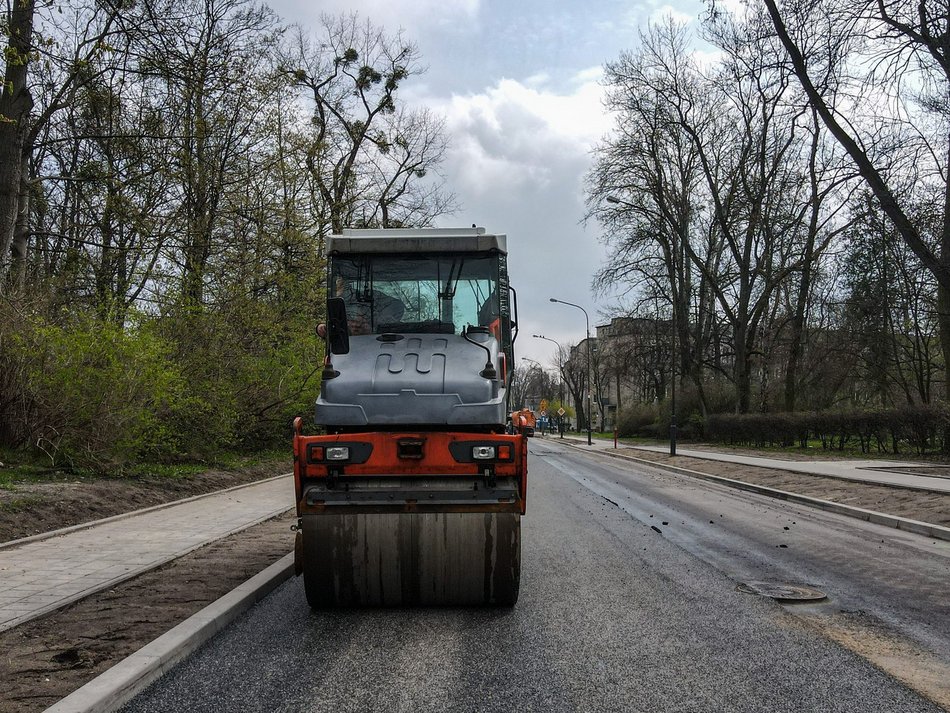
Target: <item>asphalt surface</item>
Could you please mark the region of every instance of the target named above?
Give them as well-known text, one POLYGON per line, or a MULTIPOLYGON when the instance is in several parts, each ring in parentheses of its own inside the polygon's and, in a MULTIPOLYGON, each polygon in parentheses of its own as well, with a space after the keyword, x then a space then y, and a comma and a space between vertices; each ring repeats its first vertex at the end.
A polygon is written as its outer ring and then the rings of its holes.
POLYGON ((509 711, 935 711, 942 710, 859 656, 824 638, 789 606, 738 590, 749 578, 824 587, 830 600, 807 610, 811 615, 832 617, 848 611, 908 638, 946 660, 950 616, 939 595, 950 579, 948 546, 897 531, 599 457, 574 453, 559 445, 533 442, 527 515, 523 521, 523 565, 521 599, 513 609, 412 609, 309 612, 299 579, 291 580, 125 707, 124 711, 509 711))
POLYGON ((663 536, 738 583, 765 581, 815 586, 831 599, 814 613, 859 612, 864 618, 910 638, 950 663, 950 607, 946 595, 950 574, 950 544, 899 531, 801 505, 779 502, 765 495, 748 494, 741 496, 729 489, 704 487, 699 481, 669 477, 649 469, 632 469, 607 460, 540 454, 549 464, 641 522, 661 525, 663 536))

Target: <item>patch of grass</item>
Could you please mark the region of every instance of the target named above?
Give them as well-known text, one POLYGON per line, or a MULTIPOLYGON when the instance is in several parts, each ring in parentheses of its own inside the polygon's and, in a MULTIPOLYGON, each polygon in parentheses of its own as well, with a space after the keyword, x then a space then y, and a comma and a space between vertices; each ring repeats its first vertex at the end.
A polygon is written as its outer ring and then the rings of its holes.
POLYGON ((708 445, 739 451, 745 451, 772 454, 805 454, 819 458, 823 457, 836 458, 853 458, 867 460, 879 459, 888 460, 913 460, 922 458, 919 454, 909 449, 905 452, 893 453, 884 453, 873 450, 869 452, 862 452, 858 443, 846 443, 844 448, 839 450, 838 446, 823 448, 820 440, 810 440, 805 448, 797 443, 786 446, 774 444, 768 445, 735 444, 723 443, 709 443, 708 445))
MULTIPOLYGON (((659 440, 649 437, 619 437, 617 442, 629 445, 659 445, 669 441, 659 440)), ((614 436, 613 431, 601 432, 595 431, 591 433, 593 439, 599 439, 613 442, 614 436)), ((586 439, 586 431, 579 432, 573 431, 565 431, 565 436, 578 437, 586 439)), ((558 435, 555 430, 554 435, 558 435)))
POLYGON ((289 462, 291 458, 290 446, 283 450, 270 450, 251 453, 242 453, 234 452, 222 454, 212 462, 174 463, 176 464, 146 462, 133 464, 123 469, 123 477, 142 478, 148 477, 175 480, 182 480, 190 478, 208 470, 214 469, 233 471, 281 460, 289 462))
POLYGON ((18 484, 57 482, 63 480, 92 480, 104 477, 136 479, 151 478, 169 480, 186 480, 211 469, 233 471, 269 463, 283 462, 289 464, 291 460, 291 450, 289 442, 287 448, 261 451, 252 453, 231 452, 223 454, 212 462, 183 462, 177 463, 139 462, 116 468, 112 471, 105 469, 105 473, 86 468, 77 468, 68 472, 50 467, 47 461, 32 460, 30 454, 8 451, 0 452, 0 460, 4 465, 0 470, 0 490, 15 491, 18 484))
POLYGON ((16 489, 16 485, 19 484, 57 481, 75 477, 62 471, 29 463, 7 463, 0 471, 0 489, 12 491, 16 489))
POLYGON ((226 454, 216 459, 215 465, 220 468, 228 470, 254 466, 274 461, 290 461, 292 457, 292 451, 290 442, 288 441, 287 447, 280 449, 273 449, 250 453, 232 453, 226 454))
MULTIPOLYGON (((677 445, 684 449, 708 447, 719 448, 737 452, 745 452, 750 455, 761 454, 765 455, 802 454, 819 459, 852 458, 850 459, 946 463, 948 458, 938 453, 930 453, 920 454, 909 447, 897 453, 882 453, 875 450, 868 452, 862 452, 858 443, 847 443, 841 451, 836 447, 823 448, 820 439, 810 440, 804 449, 797 443, 789 446, 773 445, 757 445, 695 441, 678 438, 677 445)), ((643 445, 664 446, 669 444, 669 438, 660 439, 645 437, 623 437, 618 439, 618 443, 633 446, 643 445)), ((600 433, 594 432, 593 437, 612 441, 613 433, 600 433)), ((586 437, 586 433, 569 432, 574 437, 586 437)))
POLYGON ((41 498, 33 496, 28 496, 7 500, 0 500, 0 512, 8 513, 12 513, 27 509, 32 506, 41 502, 41 498))

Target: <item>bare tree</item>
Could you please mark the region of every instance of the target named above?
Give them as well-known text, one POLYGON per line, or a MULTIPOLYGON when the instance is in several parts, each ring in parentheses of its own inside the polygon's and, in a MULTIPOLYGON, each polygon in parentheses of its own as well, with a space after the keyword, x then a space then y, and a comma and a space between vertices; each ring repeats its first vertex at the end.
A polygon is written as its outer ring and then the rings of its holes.
POLYGON ((389 36, 369 22, 362 22, 354 15, 337 17, 323 16, 320 38, 310 39, 299 29, 284 54, 283 67, 293 84, 308 91, 313 103, 312 128, 306 166, 314 185, 318 211, 323 217, 325 229, 337 232, 352 224, 387 226, 416 224, 427 225, 437 215, 453 209, 454 198, 441 192, 437 171, 446 147, 443 122, 427 111, 413 112, 397 104, 397 93, 404 80, 422 72, 417 48, 400 34, 389 36))
MULTIPOLYGON (((29 237, 32 154, 34 143, 54 115, 72 103, 77 90, 96 77, 91 68, 97 66, 97 59, 109 52, 107 39, 115 32, 121 6, 106 1, 68 8, 65 21, 80 29, 78 34, 67 35, 46 43, 37 36, 39 26, 50 32, 56 31, 56 22, 62 15, 50 12, 48 16, 38 17, 35 0, 24 0, 9 4, 2 26, 8 31, 4 55, 4 82, 0 90, 0 278, 6 276, 7 282, 17 288, 24 283, 29 237), (37 86, 31 80, 31 73, 38 57, 51 69, 46 82, 37 86)), ((53 9, 44 5, 43 10, 53 9)))
POLYGON ((607 231, 612 258, 597 275, 596 284, 603 290, 630 290, 642 297, 646 289, 664 297, 676 315, 679 373, 692 379, 701 394, 703 387, 703 356, 710 331, 709 321, 713 316, 709 280, 721 249, 711 232, 702 230, 702 173, 696 144, 682 126, 671 97, 690 91, 689 102, 696 113, 711 119, 712 115, 704 113, 702 98, 692 91, 699 78, 688 59, 686 31, 671 22, 648 30, 638 55, 623 54, 618 61, 607 65, 608 107, 619 113, 616 136, 599 146, 596 163, 588 179, 588 204, 590 213, 612 229, 607 231), (702 242, 693 252, 706 256, 706 270, 696 270, 686 253, 689 243, 702 242))
POLYGON ((181 293, 186 301, 196 306, 204 303, 209 264, 218 249, 217 238, 223 195, 230 186, 237 185, 247 177, 238 173, 243 153, 251 150, 256 122, 280 83, 264 75, 277 38, 276 20, 271 10, 251 4, 250 0, 191 0, 185 4, 163 0, 149 0, 142 5, 143 21, 141 33, 143 45, 142 67, 166 98, 172 148, 173 172, 180 187, 180 206, 183 229, 173 259, 180 264, 182 275, 181 293))
POLYGON ((79 90, 71 107, 59 113, 36 143, 34 155, 41 169, 33 190, 42 190, 41 210, 33 219, 33 273, 57 281, 58 289, 69 295, 68 299, 95 306, 101 317, 123 323, 128 309, 144 293, 172 230, 171 218, 175 215, 167 166, 167 141, 160 131, 162 108, 138 97, 129 88, 131 74, 128 67, 116 66, 102 73, 79 90))
POLYGON ((437 216, 455 212, 455 196, 443 190, 444 179, 439 171, 448 146, 444 120, 427 109, 409 110, 404 107, 387 118, 385 136, 375 143, 369 157, 373 169, 366 186, 367 194, 375 197, 373 212, 360 222, 368 226, 378 226, 383 228, 409 226, 428 227, 437 216))
POLYGON ((754 373, 767 374, 763 338, 779 320, 790 321, 792 334, 786 378, 787 397, 793 398, 812 275, 820 258, 839 234, 840 187, 847 177, 829 171, 820 136, 805 106, 789 85, 791 73, 777 59, 778 46, 763 28, 768 24, 764 15, 751 13, 743 19, 712 13, 706 24, 707 37, 723 49, 722 61, 705 70, 692 62, 686 29, 671 22, 649 28, 637 53, 608 66, 611 102, 619 117, 616 137, 604 143, 589 179, 589 213, 614 229, 607 232, 614 256, 597 277, 601 288, 630 284, 639 295, 656 294, 668 300, 676 331, 677 373, 689 376, 706 411, 705 370, 728 370, 736 391, 735 410, 750 410, 754 373), (789 304, 792 316, 779 315, 782 300, 789 304))
MULTIPOLYGON (((947 99, 950 88, 950 21, 945 2, 926 0, 913 4, 884 0, 865 0, 855 3, 832 0, 816 0, 780 6, 777 0, 764 0, 769 17, 811 105, 850 158, 901 237, 937 282, 941 340, 945 361, 950 357, 950 182, 946 179, 950 165, 950 141, 946 131, 947 99), (894 190, 895 176, 868 151, 868 133, 899 122, 913 126, 926 149, 915 164, 925 180, 940 186, 942 197, 942 220, 936 245, 930 242, 914 218, 909 203, 894 190), (891 115, 877 113, 870 127, 860 121, 857 107, 867 114, 868 103, 861 101, 871 93, 871 87, 888 98, 891 115), (861 73, 861 63, 871 68, 861 73)), ((946 393, 950 395, 950 379, 945 379, 946 393)))

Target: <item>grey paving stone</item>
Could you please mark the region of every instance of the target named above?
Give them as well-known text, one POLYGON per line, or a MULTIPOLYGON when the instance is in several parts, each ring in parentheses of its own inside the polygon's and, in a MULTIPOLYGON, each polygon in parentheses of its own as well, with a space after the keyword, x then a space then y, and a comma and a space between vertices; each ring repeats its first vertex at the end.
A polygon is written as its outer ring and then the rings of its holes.
POLYGON ((122 581, 204 545, 268 519, 292 508, 294 495, 292 476, 288 474, 229 491, 196 498, 122 518, 112 519, 90 527, 0 550, 0 631, 122 581))

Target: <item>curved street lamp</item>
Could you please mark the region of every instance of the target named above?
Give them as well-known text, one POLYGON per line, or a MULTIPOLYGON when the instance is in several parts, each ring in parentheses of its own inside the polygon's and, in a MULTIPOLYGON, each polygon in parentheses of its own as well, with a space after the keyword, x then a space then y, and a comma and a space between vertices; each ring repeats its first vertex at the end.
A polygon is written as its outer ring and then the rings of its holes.
POLYGON ((592 445, 592 434, 591 423, 592 401, 591 360, 590 356, 591 348, 590 340, 589 317, 585 309, 579 305, 561 300, 551 297, 549 302, 562 304, 574 307, 582 311, 585 315, 586 331, 586 347, 587 365, 586 374, 588 398, 587 419, 587 427, 588 445, 592 445))
POLYGON ((563 365, 562 360, 563 350, 559 342, 543 335, 533 334, 532 337, 548 341, 553 343, 558 347, 557 359, 559 374, 559 399, 563 400, 563 394, 561 386, 563 383, 563 365))

